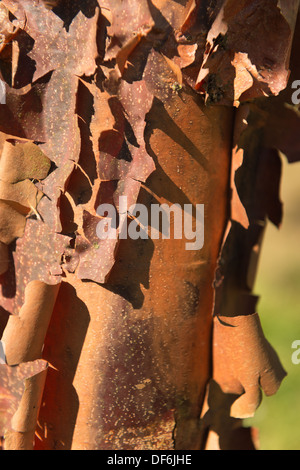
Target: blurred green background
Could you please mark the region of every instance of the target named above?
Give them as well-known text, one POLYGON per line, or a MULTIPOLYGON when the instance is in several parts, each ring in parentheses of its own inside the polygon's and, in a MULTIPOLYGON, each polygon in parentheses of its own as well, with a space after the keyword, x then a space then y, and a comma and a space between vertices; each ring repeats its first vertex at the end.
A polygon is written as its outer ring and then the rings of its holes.
POLYGON ((281 198, 284 204, 284 219, 280 230, 269 224, 266 234, 254 293, 261 296, 258 309, 265 336, 277 352, 288 375, 277 394, 272 397, 264 397, 254 419, 246 420, 245 424, 260 428, 260 450, 300 450, 300 365, 294 365, 291 358, 293 353, 292 344, 295 340, 300 340, 300 193, 300 163, 289 165, 283 156, 283 175, 281 191, 281 198))

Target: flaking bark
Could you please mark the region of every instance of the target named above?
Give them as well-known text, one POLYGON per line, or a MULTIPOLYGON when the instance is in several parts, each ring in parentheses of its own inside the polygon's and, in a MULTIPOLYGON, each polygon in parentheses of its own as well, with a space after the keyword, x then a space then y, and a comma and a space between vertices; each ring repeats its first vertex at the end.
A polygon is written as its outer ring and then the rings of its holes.
MULTIPOLYGON (((242 419, 254 414, 264 392, 268 395, 275 393, 285 375, 277 355, 264 337, 258 316, 253 286, 267 218, 278 226, 283 216, 279 192, 281 168, 278 150, 284 151, 291 162, 300 158, 298 148, 273 130, 282 123, 275 117, 278 110, 298 130, 299 114, 284 105, 291 98, 282 92, 288 85, 290 56, 299 0, 233 1, 100 0, 74 1, 2 0, 0 8, 0 72, 6 88, 6 104, 0 104, 0 255, 2 356, 0 360, 0 429, 7 449, 162 449, 255 449, 257 442, 255 430, 244 429, 242 419), (152 204, 205 204, 205 242, 202 251, 186 251, 185 240, 99 240, 95 231, 100 219, 96 208, 102 203, 118 204, 119 196, 127 196, 130 204, 143 203, 149 210, 152 204)), ((299 27, 295 27, 295 51, 298 45, 299 27)), ((299 69, 292 55, 292 72, 299 69)))

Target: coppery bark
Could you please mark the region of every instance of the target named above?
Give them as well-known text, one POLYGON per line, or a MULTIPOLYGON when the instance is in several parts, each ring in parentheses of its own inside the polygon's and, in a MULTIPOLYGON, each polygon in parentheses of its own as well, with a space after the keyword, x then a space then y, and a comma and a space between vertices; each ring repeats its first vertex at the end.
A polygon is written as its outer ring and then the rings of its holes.
MULTIPOLYGON (((253 289, 258 257, 267 218, 279 226, 282 215, 278 191, 281 171, 278 150, 285 151, 290 160, 300 158, 294 148, 282 138, 272 144, 273 133, 268 120, 290 97, 284 94, 272 98, 288 85, 290 53, 299 1, 212 0, 200 1, 103 0, 46 2, 29 0, 1 1, 1 75, 6 84, 6 104, 0 105, 0 191, 1 321, 3 354, 0 370, 0 399, 8 409, 0 423, 6 449, 208 449, 255 449, 255 431, 242 428, 242 419, 254 414, 263 393, 275 394, 285 374, 276 353, 265 339, 259 321, 253 289), (97 208, 102 202, 118 204, 119 195, 149 207, 153 204, 205 204, 205 242, 202 250, 186 251, 186 240, 99 240, 96 234, 97 208)), ((297 129, 298 114, 290 110, 290 120, 297 129)))

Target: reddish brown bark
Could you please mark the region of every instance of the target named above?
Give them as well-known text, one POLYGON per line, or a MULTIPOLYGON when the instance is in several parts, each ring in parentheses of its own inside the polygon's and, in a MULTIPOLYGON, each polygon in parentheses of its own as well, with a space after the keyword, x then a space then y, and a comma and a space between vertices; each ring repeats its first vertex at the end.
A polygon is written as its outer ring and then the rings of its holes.
MULTIPOLYGON (((282 216, 278 190, 281 169, 277 150, 287 149, 297 159, 295 148, 283 138, 272 145, 275 110, 281 107, 285 97, 266 98, 266 94, 276 95, 288 85, 290 54, 298 2, 244 0, 238 4, 231 0, 205 1, 125 0, 39 2, 3 0, 1 5, 3 46, 1 53, 1 74, 7 90, 6 105, 0 105, 1 154, 0 167, 0 190, 1 322, 3 354, 0 370, 1 402, 14 404, 0 423, 6 449, 201 449, 255 449, 256 432, 242 428, 242 419, 253 414, 260 402, 263 390, 267 395, 275 393, 285 375, 276 353, 265 339, 257 316, 253 286, 266 218, 279 225, 282 216), (129 205, 138 202, 150 209, 152 204, 205 204, 205 244, 201 250, 187 251, 185 239, 99 240, 95 231, 100 218, 96 211, 101 202, 118 205, 119 196, 128 196, 129 205), (25 372, 16 391, 4 377, 31 363, 36 375, 25 372), (267 113, 274 119, 270 129, 267 113)), ((292 112, 291 120, 297 128, 297 114, 292 112)))

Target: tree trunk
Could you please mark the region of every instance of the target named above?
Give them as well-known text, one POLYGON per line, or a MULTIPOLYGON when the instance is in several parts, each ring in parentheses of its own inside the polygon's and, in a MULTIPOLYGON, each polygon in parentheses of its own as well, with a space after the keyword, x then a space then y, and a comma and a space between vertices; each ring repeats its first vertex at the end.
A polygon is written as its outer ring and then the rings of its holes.
MULTIPOLYGON (((281 168, 279 149, 293 162, 300 157, 297 149, 278 130, 283 125, 276 113, 296 127, 299 119, 296 110, 287 109, 290 54, 299 1, 211 0, 110 0, 62 1, 3 0, 0 6, 1 38, 1 73, 6 103, 0 105, 0 262, 1 274, 0 427, 5 449, 68 450, 148 450, 256 449, 256 431, 244 428, 242 420, 254 414, 263 393, 275 394, 285 374, 277 355, 265 339, 259 321, 253 287, 266 219, 280 226, 283 208, 278 196, 281 168), (150 214, 154 205, 159 205, 165 215, 175 203, 186 220, 190 206, 193 210, 193 230, 204 228, 204 245, 192 248, 186 232, 180 238, 149 221, 153 231, 141 223, 141 209, 150 214), (104 203, 117 210, 116 239, 99 238, 99 226, 109 219, 97 209, 104 203), (120 197, 127 197, 128 206, 142 205, 124 212, 120 197), (199 220, 199 206, 204 204, 204 220, 199 220)), ((176 228, 176 212, 169 218, 176 228)), ((291 72, 298 71, 295 57, 291 72)))

